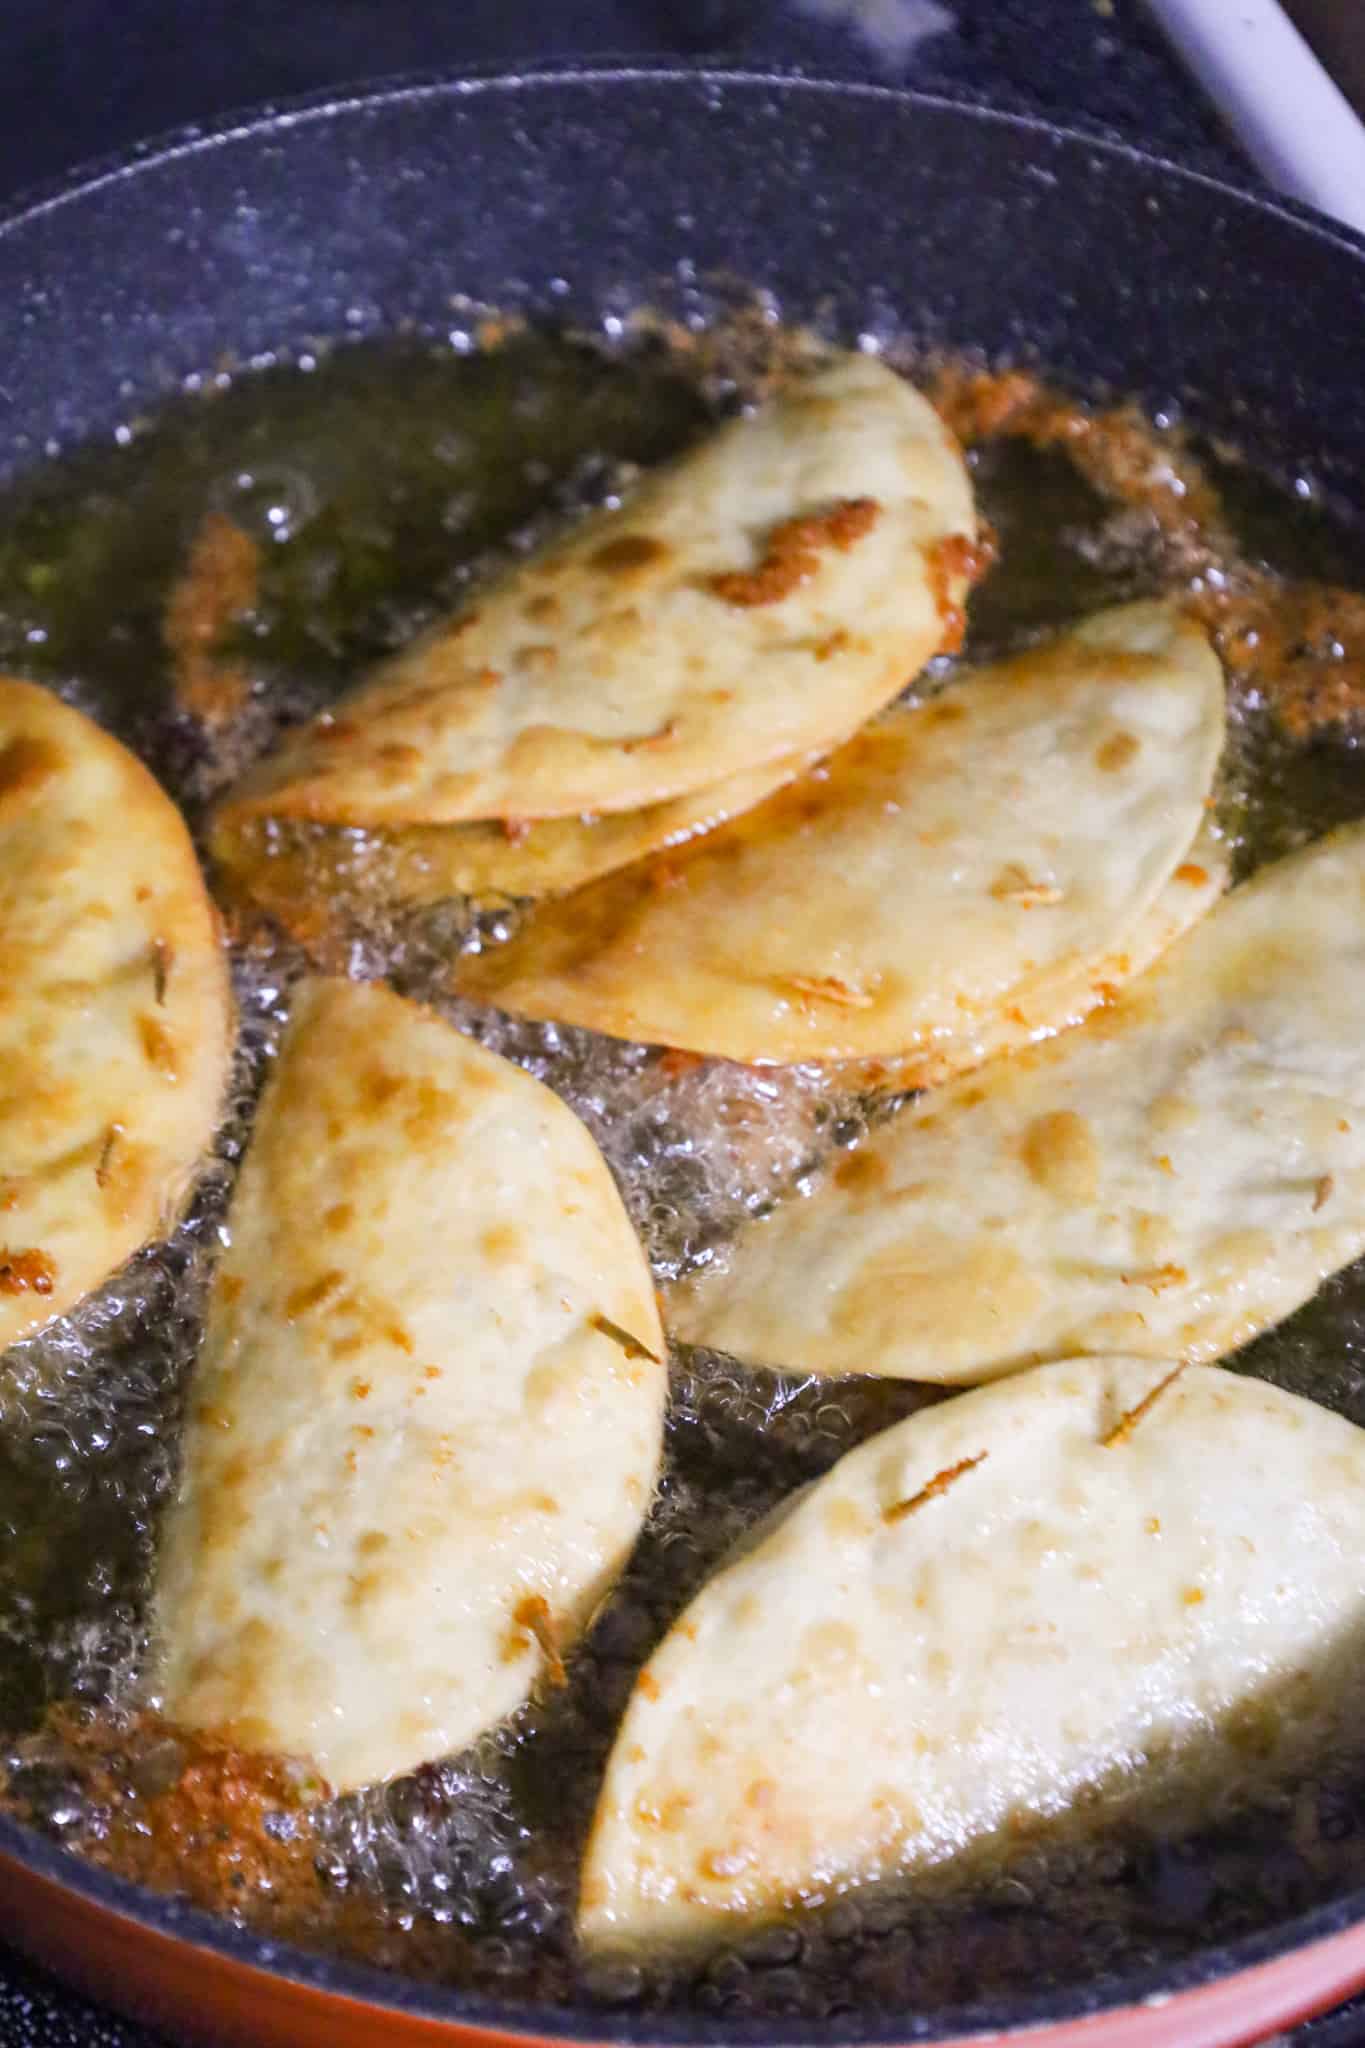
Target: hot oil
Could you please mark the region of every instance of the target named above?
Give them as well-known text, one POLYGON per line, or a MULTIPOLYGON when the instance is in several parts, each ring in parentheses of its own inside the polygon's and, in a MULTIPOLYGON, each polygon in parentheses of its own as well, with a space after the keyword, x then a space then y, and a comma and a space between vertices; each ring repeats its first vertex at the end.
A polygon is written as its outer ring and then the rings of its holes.
MULTIPOLYGON (((141 1680, 158 1513, 174 1480, 178 1423, 234 1171, 304 953, 263 927, 237 948, 242 1043, 225 1130, 189 1215, 167 1244, 146 1250, 78 1313, 11 1353, 0 1379, 0 1728, 9 1747, 7 1803, 77 1850, 264 1929, 503 1996, 748 2016, 898 2012, 1061 1985, 1185 1954, 1365 1881, 1365 1742, 1351 1731, 1358 1693, 1343 1683, 1341 1727, 1311 1771, 1272 1770, 1259 1755, 1191 1830, 1187 1812, 1106 1806, 909 1893, 854 1896, 740 1942, 675 1975, 579 1962, 569 1933, 578 1856, 611 1737, 641 1660, 732 1542, 854 1444, 936 1395, 894 1382, 805 1380, 694 1353, 673 1359, 664 1483, 628 1573, 570 1666, 570 1681, 469 1753, 355 1797, 320 1804, 297 1778, 210 1758, 154 1720, 141 1680)), ((210 798, 282 721, 305 714, 559 520, 604 500, 753 393, 800 343, 759 320, 727 333, 615 347, 517 335, 486 353, 409 342, 212 379, 103 448, 55 458, 0 516, 0 664, 54 684, 141 748, 198 825, 210 798), (251 598, 212 650, 245 683, 238 706, 215 723, 191 715, 164 628, 168 596, 207 517, 227 519, 251 540, 251 598)), ((1167 589, 1202 604, 1229 657, 1231 742, 1220 807, 1243 871, 1364 808, 1351 721, 1287 738, 1263 652, 1248 651, 1242 597, 1267 570, 1365 588, 1365 542, 1328 522, 1309 497, 1266 487, 1221 455, 1132 424, 1081 444, 1037 412, 1003 420, 989 391, 974 423, 950 366, 982 505, 1001 535, 1002 561, 973 601, 970 654, 1007 652, 1102 604, 1167 589)), ((895 1105, 865 1070, 743 1069, 498 1016, 443 997, 452 951, 500 942, 518 916, 448 903, 394 916, 374 882, 373 850, 356 834, 354 918, 327 942, 331 968, 391 978, 565 1094, 605 1150, 661 1279, 685 1271, 895 1105)), ((1350 1272, 1236 1362, 1365 1422, 1365 1276, 1350 1272)), ((1320 629, 1295 658, 1339 685, 1354 650, 1320 629)))

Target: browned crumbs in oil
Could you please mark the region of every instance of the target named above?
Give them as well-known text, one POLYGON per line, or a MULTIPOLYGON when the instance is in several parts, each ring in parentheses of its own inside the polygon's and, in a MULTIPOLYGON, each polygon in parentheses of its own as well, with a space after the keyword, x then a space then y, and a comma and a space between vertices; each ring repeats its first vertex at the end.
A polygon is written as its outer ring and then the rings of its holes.
POLYGON ((183 708, 213 727, 226 723, 240 712, 250 691, 250 677, 241 663, 223 652, 223 643, 232 625, 251 609, 256 600, 260 566, 260 547, 250 535, 219 512, 206 515, 191 544, 184 572, 169 591, 163 623, 163 641, 170 659, 174 694, 183 708))
POLYGON ((946 422, 967 448, 997 437, 1024 439, 1034 446, 1063 448, 1082 476, 1104 497, 1146 519, 1180 567, 1186 609, 1209 630, 1234 691, 1247 701, 1263 701, 1287 737, 1301 743, 1330 730, 1365 729, 1365 593, 1318 581, 1293 581, 1242 557, 1229 529, 1218 490, 1178 429, 1159 431, 1135 404, 1094 408, 1058 392, 1029 371, 993 373, 952 362, 938 366, 930 380, 928 393, 946 422))
MULTIPOLYGON (((226 1911, 261 1933, 432 1979, 455 1975, 470 1961, 466 1939, 458 1928, 442 1927, 398 1929, 387 1923, 382 1901, 332 1889, 319 1878, 315 1804, 328 1796, 328 1787, 309 1768, 176 1728, 149 1711, 118 1720, 56 1705, 41 1730, 18 1746, 21 1763, 54 1759, 78 1781, 80 1812, 88 1817, 77 1847, 89 1860, 135 1883, 217 1913, 226 1911)), ((0 1784, 0 1809, 30 1821, 24 1800, 9 1784, 0 1784)))
POLYGON ((924 550, 924 560, 932 597, 942 628, 940 652, 958 653, 964 644, 966 629, 965 605, 954 594, 953 585, 963 578, 970 589, 982 580, 998 556, 997 537, 988 523, 983 523, 977 535, 955 534, 942 537, 924 550))

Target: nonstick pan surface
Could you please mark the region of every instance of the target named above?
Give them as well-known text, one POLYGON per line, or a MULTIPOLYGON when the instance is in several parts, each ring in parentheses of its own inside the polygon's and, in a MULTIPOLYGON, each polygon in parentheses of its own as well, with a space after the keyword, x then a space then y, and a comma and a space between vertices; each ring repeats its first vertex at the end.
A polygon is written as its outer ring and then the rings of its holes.
MULTIPOLYGON (((406 327, 438 333, 476 323, 481 309, 528 312, 592 328, 648 305, 702 322, 735 286, 768 293, 780 318, 838 334, 1034 363, 1081 391, 1108 389, 1184 413, 1283 478, 1306 477, 1346 522, 1365 523, 1365 246, 1315 218, 1124 149, 1032 122, 874 87, 700 72, 614 69, 420 83, 277 113, 132 158, 0 221, 0 290, 10 341, 0 373, 0 473, 19 474, 52 449, 100 434, 227 355, 237 361, 406 327)), ((503 2007, 288 1950, 121 1883, 0 1818, 0 1895, 7 1931, 93 1990, 201 2036, 263 2043, 325 2040, 945 2041, 1031 2028, 1036 2042, 1228 2044, 1257 2038, 1365 1982, 1365 1893, 1146 1978, 946 2012, 756 2025, 503 2007)))

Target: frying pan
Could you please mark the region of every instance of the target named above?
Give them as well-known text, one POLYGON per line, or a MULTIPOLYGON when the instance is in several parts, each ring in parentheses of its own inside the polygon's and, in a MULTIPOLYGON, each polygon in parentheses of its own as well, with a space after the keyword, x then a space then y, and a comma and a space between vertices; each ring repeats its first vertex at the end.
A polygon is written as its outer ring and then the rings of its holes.
MULTIPOLYGON (((1365 520, 1365 244, 1311 216, 1124 149, 1022 119, 876 87, 685 70, 609 69, 423 82, 269 114, 115 163, 0 220, 0 292, 10 339, 0 371, 0 474, 22 471, 48 446, 99 433, 229 351, 239 358, 407 324, 442 332, 469 319, 468 299, 595 324, 647 302, 704 318, 715 275, 770 291, 784 316, 851 337, 965 347, 1040 364, 1082 390, 1106 386, 1186 413, 1284 477, 1307 476, 1347 519, 1365 520)), ((579 2042, 948 2043, 1027 2029, 1035 2048, 1232 2048, 1325 2007, 1365 1982, 1365 1891, 1160 1972, 997 2004, 879 2019, 764 2025, 501 2006, 449 1989, 429 1989, 265 1941, 92 1869, 21 1826, 0 1818, 0 1909, 6 1934, 90 1990, 194 2038, 273 2045, 579 2042)))

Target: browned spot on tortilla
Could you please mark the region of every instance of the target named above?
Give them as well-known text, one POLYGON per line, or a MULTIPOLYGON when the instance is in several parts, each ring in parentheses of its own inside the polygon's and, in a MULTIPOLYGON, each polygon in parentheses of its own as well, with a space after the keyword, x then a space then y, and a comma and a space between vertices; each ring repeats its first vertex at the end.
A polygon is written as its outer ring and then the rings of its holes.
POLYGON ((667 1833, 676 1832, 681 1826, 694 1803, 693 1796, 683 1792, 671 1792, 662 1797, 657 1793, 646 1791, 635 1802, 635 1817, 642 1826, 667 1833))
POLYGON ((1112 1448, 1126 1443, 1137 1427, 1164 1393, 1182 1375, 1188 1361, 1182 1361, 1169 1372, 1131 1409, 1125 1412, 1101 1441, 1104 1448, 1112 1448))
POLYGON ((42 1296, 51 1295, 57 1272, 56 1262, 46 1253, 36 1248, 15 1251, 8 1248, 0 1248, 0 1294, 17 1295, 30 1291, 42 1296))
POLYGON ((947 1492, 961 1477, 984 1462, 990 1453, 984 1452, 963 1459, 939 1472, 913 1495, 884 1509, 883 1522, 894 1524, 916 1513, 929 1502, 947 1492))
POLYGON ((174 948, 164 938, 158 937, 152 941, 152 964, 154 995, 157 1006, 164 1006, 170 973, 174 960, 174 948))
POLYGON ((242 709, 250 690, 250 675, 241 663, 220 651, 229 627, 256 604, 260 567, 260 548, 253 538, 220 512, 205 516, 192 542, 184 572, 171 588, 163 620, 162 639, 171 663, 173 691, 181 707, 212 726, 227 722, 242 709))
POLYGON ((1045 1114, 1033 1120, 1025 1131, 1020 1145, 1021 1159, 1032 1180, 1046 1192, 1064 1201, 1084 1202, 1092 1198, 1098 1185, 1099 1154, 1088 1121, 1075 1111, 1065 1110, 1045 1114))
POLYGON ((1187 1282, 1188 1276, 1186 1269, 1174 1263, 1166 1263, 1161 1265, 1121 1275, 1123 1285, 1141 1286, 1158 1295, 1187 1282))
POLYGON ((562 608, 559 598, 552 591, 532 596, 523 607, 525 618, 534 623, 550 623, 560 616, 562 608))
POLYGON ((504 1637, 503 1650, 504 1661, 514 1661, 522 1652, 529 1641, 534 1641, 542 1655, 545 1678, 552 1687, 561 1688, 568 1682, 559 1639, 559 1631, 548 1603, 543 1595, 529 1594, 521 1599, 512 1614, 513 1629, 504 1637))
POLYGON ((52 739, 20 733, 0 749, 0 811, 32 798, 65 766, 65 755, 52 739))
POLYGON ((633 533, 620 536, 601 545, 588 558, 589 566, 602 573, 614 576, 632 575, 665 559, 672 553, 668 543, 657 537, 647 534, 633 533))
MULTIPOLYGON (((945 1324, 958 1331, 966 1344, 999 1344, 1002 1332, 1027 1330, 1042 1293, 1036 1267, 1007 1244, 987 1233, 961 1244, 934 1228, 930 1212, 920 1212, 914 1230, 864 1259, 831 1304, 841 1336, 849 1348, 866 1353, 894 1341, 934 1341, 945 1324)), ((926 1188, 920 1183, 887 1191, 887 1201, 920 1203, 926 1188)))
POLYGON ((784 977, 783 985, 794 990, 802 999, 825 1003, 841 1009, 863 1010, 873 1007, 876 1001, 876 992, 854 986, 837 976, 809 976, 797 975, 784 977))
POLYGON ((774 525, 766 537, 763 554, 752 569, 712 574, 705 586, 723 601, 744 609, 781 602, 817 572, 821 549, 831 548, 844 553, 870 532, 880 516, 881 506, 875 498, 840 499, 824 513, 797 516, 774 525))
POLYGON ((621 750, 626 753, 632 753, 666 745, 675 735, 678 729, 678 720, 671 718, 651 732, 626 739, 621 742, 621 750))
POLYGON ((943 536, 922 550, 931 594, 941 625, 940 653, 959 652, 965 639, 966 621, 965 611, 952 586, 964 578, 969 588, 981 580, 997 557, 998 547, 993 529, 983 522, 976 536, 957 534, 943 536))
POLYGON ((303 1283, 292 1291, 285 1301, 283 1313, 291 1320, 321 1305, 332 1296, 344 1285, 346 1276, 340 1269, 330 1269, 309 1282, 303 1283))
POLYGON ((590 1327, 608 1338, 620 1347, 628 1360, 645 1359, 657 1364, 663 1361, 641 1341, 601 1312, 596 1312, 589 1319, 590 1327))
POLYGON ((836 1185, 847 1191, 866 1191, 880 1186, 886 1179, 888 1169, 878 1153, 865 1149, 859 1149, 850 1153, 834 1170, 833 1178, 836 1185))
POLYGON ((1197 863, 1183 863, 1174 871, 1174 879, 1179 882, 1193 886, 1203 886, 1209 879, 1208 871, 1197 863))
POLYGON ((1097 765, 1104 772, 1115 772, 1127 766, 1139 752, 1141 743, 1136 735, 1130 731, 1125 730, 1113 734, 1100 744, 1096 754, 1097 765))
POLYGON ((366 1072, 361 1081, 360 1092, 367 1105, 375 1109, 382 1109, 391 1103, 404 1087, 403 1077, 392 1073, 379 1066, 366 1072))
POLYGON ((824 662, 845 651, 852 643, 851 635, 844 628, 838 628, 816 642, 812 650, 816 661, 824 662))
POLYGON ((425 757, 421 749, 407 743, 386 742, 377 749, 373 758, 376 780, 386 787, 402 786, 422 767, 425 757))
POLYGON ((106 1131, 95 1166, 95 1178, 97 1186, 102 1190, 109 1186, 111 1162, 115 1146, 123 1135, 124 1127, 116 1122, 111 1122, 106 1131))
POLYGON ((656 1678, 650 1670, 646 1668, 641 1670, 637 1677, 636 1686, 638 1691, 646 1698, 650 1700, 656 1700, 660 1697, 661 1689, 656 1678))
POLYGON ((500 1223, 489 1227, 482 1233, 479 1243, 480 1250, 485 1257, 495 1263, 508 1262, 516 1258, 522 1248, 522 1233, 511 1223, 500 1223))
POLYGON ((350 1202, 342 1202, 334 1205, 324 1212, 322 1221, 325 1229, 338 1232, 347 1228, 354 1219, 355 1210, 350 1202))
POLYGON ((1331 1173, 1326 1173, 1319 1178, 1316 1184, 1312 1209, 1315 1214, 1323 1208, 1334 1192, 1335 1180, 1331 1173))
POLYGON ((543 672, 558 665, 559 657, 558 651, 553 645, 543 642, 533 642, 524 644, 514 649, 511 657, 514 668, 536 672, 543 672))
POLYGON ((1025 909, 1054 906, 1065 900, 1065 891, 1056 884, 1030 876, 1020 862, 1009 862, 991 885, 988 892, 994 900, 1014 903, 1025 909))
POLYGON ((143 1012, 137 1019, 137 1028, 144 1055, 149 1065, 155 1068, 172 1081, 178 1079, 178 1053, 174 1039, 160 1020, 143 1012))
POLYGON ((532 830, 532 821, 521 818, 508 816, 499 821, 504 836, 511 845, 523 845, 530 835, 532 830))

